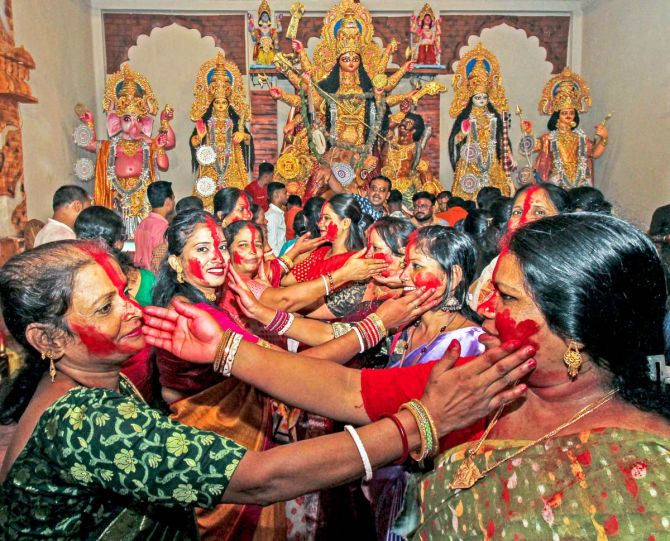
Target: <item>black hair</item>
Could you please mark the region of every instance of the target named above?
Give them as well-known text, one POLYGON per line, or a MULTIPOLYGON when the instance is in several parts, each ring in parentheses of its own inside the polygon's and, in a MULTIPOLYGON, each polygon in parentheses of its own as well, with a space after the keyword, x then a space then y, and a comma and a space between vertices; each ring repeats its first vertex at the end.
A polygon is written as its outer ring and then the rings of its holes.
POLYGON ((250 211, 252 215, 252 221, 257 224, 260 218, 260 214, 264 209, 259 205, 253 202, 250 206, 250 211))
POLYGON ((465 208, 465 200, 462 198, 457 196, 455 197, 451 197, 447 203, 447 208, 451 208, 456 207, 465 208))
POLYGON ((374 231, 379 235, 382 240, 391 250, 395 256, 403 256, 408 242, 411 235, 416 229, 414 225, 409 221, 402 218, 398 218, 386 216, 376 221, 369 229, 370 234, 374 231))
POLYGON ((583 350, 596 366, 612 374, 612 387, 618 388, 620 397, 640 409, 656 412, 670 419, 670 398, 668 390, 651 381, 646 356, 663 353, 663 321, 665 312, 666 292, 662 264, 654 244, 639 230, 626 222, 607 215, 592 213, 575 213, 549 217, 527 224, 511 237, 509 249, 516 256, 529 291, 552 331, 566 340, 571 339, 583 344, 583 350))
POLYGON ((602 192, 595 188, 588 186, 580 186, 572 189, 568 191, 568 206, 567 210, 570 212, 594 212, 606 214, 611 214, 612 208, 612 204, 606 200, 602 192))
MULTIPOLYGON (((550 117, 548 121, 547 126, 549 131, 553 131, 557 129, 558 122, 560 117, 560 111, 555 111, 550 117)), ((574 120, 575 126, 571 128, 573 130, 579 126, 580 121, 579 112, 574 108, 575 115, 574 120)))
POLYGON ((293 227, 295 234, 295 239, 303 235, 308 232, 308 222, 306 217, 303 211, 298 211, 294 218, 293 227))
POLYGON ((217 191, 213 199, 213 206, 214 214, 218 220, 224 219, 234 211, 238 201, 241 196, 246 196, 249 203, 251 204, 251 197, 245 192, 237 188, 224 188, 224 189, 217 191))
POLYGON ((189 210, 203 210, 204 206, 203 202, 199 197, 195 196, 187 196, 180 199, 176 204, 175 212, 178 213, 183 212, 189 210))
POLYGON ((552 203, 559 213, 565 212, 568 208, 569 200, 567 191, 560 187, 547 181, 546 183, 530 184, 524 186, 518 190, 514 196, 514 202, 518 199, 520 195, 524 193, 533 187, 541 188, 545 192, 552 203))
POLYGON ((302 207, 302 201, 300 197, 297 195, 293 194, 288 196, 287 202, 287 206, 296 207, 302 207))
POLYGON ((481 209, 489 210, 490 206, 497 198, 501 197, 501 191, 499 188, 491 186, 486 186, 481 188, 477 194, 476 199, 477 207, 481 209))
POLYGON ((473 209, 459 224, 463 232, 469 235, 477 246, 477 266, 476 275, 480 274, 484 267, 498 254, 499 250, 498 246, 502 235, 494 223, 493 215, 488 211, 483 209, 473 209))
POLYGON ((48 243, 14 256, 0 269, 0 304, 7 329, 27 353, 24 365, 15 377, 4 380, 0 386, 0 423, 5 424, 18 421, 29 403, 41 378, 50 364, 41 358, 40 354, 26 339, 26 328, 32 323, 45 325, 51 329, 49 335, 71 337, 72 333, 67 324, 65 317, 71 304, 75 277, 80 270, 95 261, 83 248, 89 248, 99 252, 105 250, 101 243, 68 240, 48 243))
MULTIPOLYGON (((248 170, 253 170, 254 166, 255 156, 253 138, 245 125, 240 125, 240 117, 232 106, 233 105, 229 105, 228 110, 228 116, 233 123, 232 133, 241 131, 250 136, 250 140, 249 144, 242 144, 243 157, 248 170)), ((189 140, 189 144, 191 151, 192 172, 197 172, 200 166, 196 156, 197 147, 193 146, 193 138, 199 139, 196 126, 193 131, 189 140)), ((208 123, 212 116, 214 99, 212 101, 206 111, 201 118, 208 130, 208 123)))
POLYGON ((156 181, 149 185, 147 189, 147 197, 152 208, 158 208, 163 207, 167 199, 174 197, 174 194, 170 182, 164 181, 156 181))
POLYGON ((78 201, 84 203, 90 200, 90 197, 84 188, 74 185, 65 185, 58 188, 53 195, 52 206, 53 212, 73 202, 78 201))
POLYGON ((307 200, 302 210, 307 220, 307 232, 310 232, 312 240, 313 239, 320 237, 320 232, 318 224, 323 206, 326 201, 324 198, 316 196, 307 200))
POLYGON ((115 212, 105 207, 96 205, 83 210, 78 216, 74 224, 74 231, 78 239, 85 240, 92 240, 101 239, 106 245, 108 249, 115 250, 114 245, 120 241, 125 241, 126 237, 126 233, 125 226, 121 217, 115 212))
MULTIPOLYGON (((464 138, 460 143, 456 143, 456 136, 460 133, 462 122, 469 117, 473 106, 472 96, 467 105, 456 118, 449 137, 448 144, 450 161, 453 169, 455 171, 461 149, 465 143, 467 138, 464 138)), ((495 115, 497 121, 496 126, 496 156, 499 161, 502 161, 503 141, 503 124, 502 117, 489 100, 486 107, 489 112, 495 115)))
POLYGON ((381 180, 387 183, 388 185, 388 191, 390 192, 392 189, 392 182, 387 176, 381 175, 377 175, 370 180, 370 186, 374 180, 381 180))
POLYGON ((279 182, 272 182, 267 185, 267 192, 268 200, 271 204, 274 194, 280 191, 286 188, 286 187, 283 183, 279 182))
POLYGON ((513 205, 513 198, 502 196, 491 203, 489 211, 493 219, 493 223, 499 230, 504 231, 511 216, 513 205))
POLYGON ((263 162, 259 164, 258 169, 258 173, 259 177, 264 175, 267 174, 273 174, 275 169, 273 164, 269 162, 263 162))
POLYGON ((395 189, 392 189, 389 195, 388 204, 402 204, 403 200, 402 194, 399 190, 395 189))
POLYGON ((346 241, 346 246, 348 250, 361 250, 365 245, 365 230, 369 224, 364 219, 364 214, 358 202, 352 194, 344 193, 336 195, 329 199, 328 203, 334 213, 341 219, 348 218, 352 221, 346 241))
POLYGON ((253 228, 258 233, 261 244, 264 244, 264 235, 261 227, 256 223, 252 221, 238 220, 227 226, 224 230, 224 233, 229 253, 232 249, 232 245, 235 238, 241 230, 247 227, 253 228))
POLYGON ((452 197, 452 193, 449 191, 442 191, 437 194, 436 199, 440 199, 444 197, 450 198, 452 197))
POLYGON ((420 141, 424 133, 425 129, 425 123, 423 117, 417 114, 413 113, 408 113, 405 115, 405 119, 411 119, 414 123, 414 128, 413 141, 416 142, 420 141))
POLYGON ((210 213, 202 210, 189 210, 176 215, 166 232, 167 246, 167 254, 161 263, 154 286, 152 302, 157 306, 167 306, 175 296, 182 296, 194 303, 210 303, 199 289, 187 282, 179 283, 177 279, 177 273, 173 270, 168 261, 169 255, 181 256, 186 244, 198 225, 206 224, 208 218, 213 219, 210 213))
POLYGON ((474 243, 469 236, 452 228, 438 225, 432 225, 421 228, 417 231, 415 239, 415 249, 438 262, 448 277, 443 299, 444 303, 449 296, 452 288, 451 279, 451 270, 458 265, 462 271, 462 280, 454 290, 453 295, 461 305, 460 313, 473 322, 480 323, 483 319, 468 306, 467 299, 468 290, 475 277, 477 259, 476 248, 474 243))
POLYGON ((415 203, 420 199, 427 199, 434 205, 436 200, 435 196, 432 194, 428 192, 424 191, 420 191, 416 193, 415 193, 412 198, 413 203, 415 203))

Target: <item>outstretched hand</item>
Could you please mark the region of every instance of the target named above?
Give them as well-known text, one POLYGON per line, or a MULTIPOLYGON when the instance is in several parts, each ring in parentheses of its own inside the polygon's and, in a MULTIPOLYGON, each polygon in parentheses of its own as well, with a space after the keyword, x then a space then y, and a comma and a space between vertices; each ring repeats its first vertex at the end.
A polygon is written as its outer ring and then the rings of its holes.
POLYGON ((173 309, 150 306, 144 307, 144 325, 142 329, 147 343, 158 348, 163 349, 184 360, 196 363, 209 363, 213 362, 218 344, 221 338, 223 330, 213 317, 205 311, 188 303, 175 299, 173 305, 173 309))
POLYGON ((532 346, 521 347, 521 341, 513 340, 491 349, 462 366, 453 367, 460 356, 460 344, 454 339, 440 361, 433 366, 421 400, 431 413, 440 436, 468 426, 485 417, 500 406, 521 397, 527 389, 526 384, 517 384, 518 380, 529 374, 536 367, 536 361, 531 358, 537 350, 532 346))
POLYGON ((438 305, 441 301, 441 298, 434 295, 435 289, 418 288, 400 297, 387 300, 378 307, 376 313, 382 320, 387 330, 401 328, 414 321, 424 313, 438 305))

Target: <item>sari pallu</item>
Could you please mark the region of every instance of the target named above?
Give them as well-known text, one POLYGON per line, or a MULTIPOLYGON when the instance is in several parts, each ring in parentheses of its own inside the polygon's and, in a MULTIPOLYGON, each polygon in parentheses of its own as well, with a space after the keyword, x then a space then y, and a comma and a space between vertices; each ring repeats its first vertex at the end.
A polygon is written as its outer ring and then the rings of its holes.
MULTIPOLYGON (((405 509, 403 519, 413 518, 417 526, 413 540, 428 540, 475 539, 479 540, 506 539, 525 541, 562 541, 655 540, 670 539, 670 514, 667 503, 670 492, 670 438, 650 433, 606 427, 551 439, 532 447, 517 457, 497 467, 470 489, 453 491, 448 486, 471 444, 460 445, 436 459, 435 470, 421 479, 418 485, 420 503, 405 509)), ((485 443, 474 458, 481 471, 529 442, 506 440, 492 440, 485 443)))

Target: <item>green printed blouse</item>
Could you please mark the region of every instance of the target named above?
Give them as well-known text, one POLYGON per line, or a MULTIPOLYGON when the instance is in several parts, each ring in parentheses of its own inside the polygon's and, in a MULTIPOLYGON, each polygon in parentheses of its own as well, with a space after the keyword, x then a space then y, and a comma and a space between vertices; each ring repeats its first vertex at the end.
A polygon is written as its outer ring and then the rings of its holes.
POLYGON ((192 510, 195 506, 209 508, 218 504, 245 450, 229 439, 172 421, 136 398, 131 384, 122 377, 119 392, 100 388, 75 387, 59 399, 43 413, 33 433, 0 487, 0 539, 43 539, 56 540, 95 539, 124 540, 143 539, 182 540, 197 539, 192 510))
MULTIPOLYGON (((420 509, 416 516, 420 524, 413 539, 448 541, 464 540, 555 541, 657 541, 670 540, 670 439, 645 432, 608 428, 555 438, 534 446, 515 458, 499 466, 468 490, 451 490, 448 486, 471 443, 457 447, 438 458, 434 471, 422 478, 418 486, 420 509)), ((526 441, 487 441, 474 458, 481 471, 527 443, 526 441)))

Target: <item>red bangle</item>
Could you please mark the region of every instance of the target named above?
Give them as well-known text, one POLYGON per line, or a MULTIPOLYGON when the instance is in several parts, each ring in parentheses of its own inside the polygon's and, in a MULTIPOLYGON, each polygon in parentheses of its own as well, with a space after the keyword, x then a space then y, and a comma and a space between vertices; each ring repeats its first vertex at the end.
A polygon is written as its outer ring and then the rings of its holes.
POLYGON ((403 464, 409 457, 409 448, 408 437, 406 431, 404 427, 396 415, 384 415, 380 418, 387 418, 393 421, 397 428, 400 434, 402 442, 403 452, 401 458, 397 460, 394 464, 403 464))

